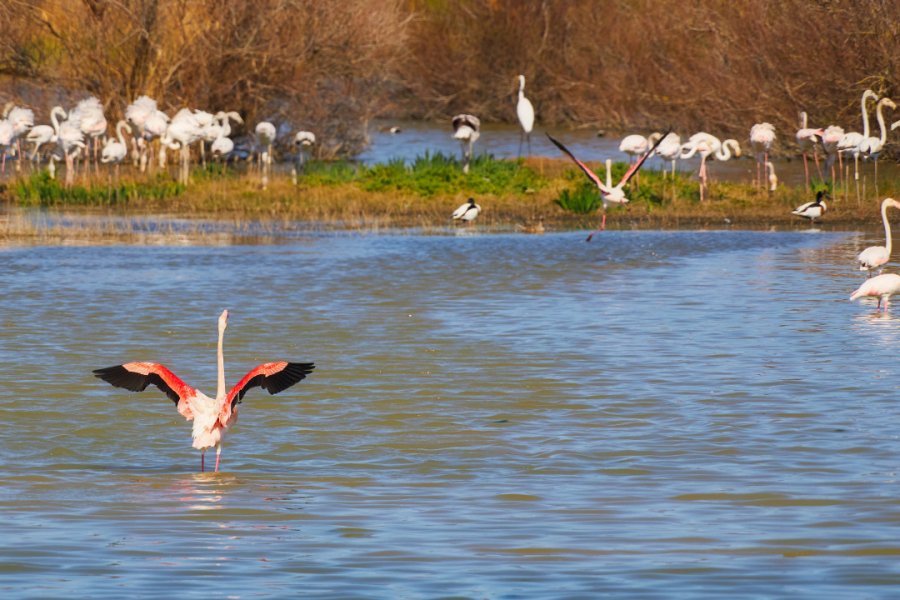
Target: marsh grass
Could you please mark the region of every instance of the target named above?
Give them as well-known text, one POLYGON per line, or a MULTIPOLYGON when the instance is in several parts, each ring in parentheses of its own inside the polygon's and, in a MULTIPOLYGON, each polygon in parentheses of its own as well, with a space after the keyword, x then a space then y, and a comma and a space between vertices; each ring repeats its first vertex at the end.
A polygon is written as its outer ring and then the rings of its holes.
MULTIPOLYGON (((305 231, 379 231, 413 227, 429 230, 453 227, 449 213, 471 195, 485 208, 475 225, 481 228, 512 232, 542 214, 547 230, 594 228, 602 207, 597 189, 565 160, 537 158, 520 161, 500 161, 484 156, 474 161, 467 177, 454 157, 435 155, 424 156, 408 164, 397 161, 371 167, 348 162, 308 162, 295 186, 284 173, 273 178, 267 191, 260 190, 259 174, 215 164, 195 168, 188 188, 175 184, 167 173, 147 178, 125 171, 118 186, 102 179, 92 186, 65 189, 41 173, 10 183, 0 194, 9 204, 6 217, 0 210, 0 239, 54 242, 123 241, 178 243, 187 239, 213 243, 226 239, 273 237, 305 231), (81 215, 79 219, 35 218, 35 215, 81 215)), ((825 183, 817 182, 811 188, 782 186, 774 193, 759 191, 749 184, 712 181, 705 202, 701 202, 695 176, 679 173, 675 178, 646 170, 628 189, 629 204, 608 208, 608 228, 681 228, 686 227, 805 228, 809 223, 790 214, 795 207, 814 198, 814 190, 825 183)), ((878 209, 881 197, 897 194, 897 181, 888 178, 881 182, 880 197, 859 202, 841 190, 833 191, 827 214, 816 226, 825 228, 876 227, 880 224, 878 209)), ((621 176, 628 164, 613 165, 613 180, 621 176)))

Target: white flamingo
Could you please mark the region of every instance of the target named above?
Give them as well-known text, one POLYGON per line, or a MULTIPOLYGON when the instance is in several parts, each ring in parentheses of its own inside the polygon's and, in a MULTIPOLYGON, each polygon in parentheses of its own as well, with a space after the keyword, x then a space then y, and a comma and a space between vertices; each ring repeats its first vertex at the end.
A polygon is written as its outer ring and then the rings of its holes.
POLYGON ((88 158, 93 153, 95 165, 98 151, 98 141, 101 136, 106 134, 108 126, 108 122, 104 115, 103 107, 99 99, 93 96, 81 100, 69 114, 70 119, 77 119, 80 127, 84 135, 88 140, 88 158))
POLYGON ((524 95, 525 81, 524 75, 518 75, 519 84, 518 99, 516 109, 518 119, 522 129, 522 133, 520 137, 519 155, 521 158, 523 140, 527 140, 528 150, 528 155, 531 156, 531 151, 530 136, 533 129, 535 118, 535 113, 534 108, 530 100, 524 95))
POLYGON ((472 114, 460 114, 453 117, 452 121, 453 137, 461 142, 463 158, 463 172, 467 174, 469 171, 469 166, 472 155, 474 142, 480 137, 480 120, 472 114))
POLYGON ((706 162, 710 155, 714 160, 727 161, 733 156, 741 157, 741 149, 739 143, 734 139, 727 139, 723 141, 709 133, 699 132, 692 136, 682 147, 681 159, 686 160, 691 158, 695 154, 700 154, 701 160, 698 176, 700 180, 700 198, 702 202, 705 198, 705 194, 708 183, 708 170, 706 162))
POLYGON ((202 129, 197 121, 195 114, 189 109, 180 110, 172 119, 167 126, 165 134, 160 139, 161 147, 165 146, 173 150, 178 149, 181 153, 179 182, 185 185, 189 185, 190 167, 190 144, 202 140, 202 129))
POLYGON ((874 162, 874 178, 875 182, 876 196, 878 195, 878 159, 880 154, 883 149, 887 139, 887 130, 883 113, 884 106, 895 110, 896 104, 889 98, 883 97, 876 103, 876 117, 879 125, 880 135, 876 137, 871 135, 861 141, 859 147, 859 153, 865 158, 872 158, 874 162))
POLYGON ((838 146, 845 134, 844 129, 836 125, 830 125, 824 129, 822 137, 822 145, 826 155, 826 171, 830 171, 832 184, 835 180, 834 165, 836 158, 839 164, 839 168, 842 172, 843 167, 842 163, 841 154, 838 150, 838 146))
MULTIPOLYGON (((576 164, 589 179, 596 185, 600 192, 603 209, 603 213, 600 230, 605 230, 606 210, 609 204, 624 204, 629 201, 624 192, 624 187, 627 183, 638 171, 644 162, 654 153, 661 141, 669 132, 665 133, 656 144, 652 147, 633 164, 629 168, 618 183, 613 187, 611 172, 612 160, 606 159, 606 179, 605 183, 586 165, 572 154, 563 144, 548 134, 547 137, 576 164)), ((586 241, 590 241, 596 232, 592 232, 588 236, 586 241)))
POLYGON ((768 162, 768 155, 775 141, 776 137, 775 129, 773 125, 767 122, 754 124, 751 128, 750 133, 750 143, 756 157, 757 165, 757 179, 756 183, 757 187, 761 187, 762 173, 766 168, 765 166, 768 162))
POLYGON ((13 134, 13 140, 15 144, 17 157, 16 166, 16 172, 21 171, 21 148, 20 139, 27 134, 34 124, 34 112, 30 109, 16 106, 11 103, 7 103, 3 116, 12 126, 13 134))
POLYGON ((230 111, 232 112, 221 112, 217 114, 219 125, 218 135, 212 143, 211 148, 212 156, 225 157, 233 151, 234 147, 234 142, 229 138, 231 131, 230 120, 234 120, 238 123, 244 123, 238 112, 230 111))
POLYGON ((900 275, 891 273, 889 274, 882 274, 868 279, 862 283, 856 291, 850 296, 850 300, 852 301, 862 297, 878 297, 878 307, 881 308, 883 303, 883 310, 886 314, 891 296, 900 293, 900 275))
MULTIPOLYGON (((84 142, 84 134, 77 119, 77 114, 71 114, 66 115, 65 110, 60 113, 66 120, 58 123, 57 143, 62 151, 66 164, 66 169, 65 186, 70 187, 74 182, 75 171, 74 170, 74 160, 86 146, 84 142)), ((57 112, 55 108, 53 112, 57 112)))
POLYGON ((868 276, 871 276, 874 269, 880 269, 889 261, 892 249, 892 236, 890 224, 887 215, 887 210, 889 207, 900 208, 900 203, 891 198, 885 198, 881 204, 881 213, 885 234, 886 242, 886 246, 873 246, 865 248, 857 257, 859 265, 859 270, 868 272, 868 276))
POLYGON ((102 150, 101 162, 105 164, 114 164, 116 182, 119 178, 120 163, 127 157, 128 149, 124 136, 124 132, 132 133, 132 128, 123 120, 118 121, 115 129, 116 133, 116 138, 108 138, 102 150))
POLYGON ((295 165, 292 168, 292 181, 295 186, 297 183, 297 174, 298 170, 302 170, 306 160, 306 151, 316 143, 316 137, 314 133, 310 131, 301 130, 296 133, 293 142, 293 144, 297 150, 297 157, 295 165))
POLYGON ((272 160, 272 146, 277 136, 277 131, 275 126, 270 122, 264 121, 257 124, 255 131, 258 146, 262 149, 259 156, 262 180, 261 183, 263 190, 267 189, 272 160))
MULTIPOLYGON (((848 153, 853 155, 854 159, 854 179, 858 181, 859 177, 858 166, 858 162, 861 151, 860 147, 863 141, 869 137, 870 128, 867 107, 867 100, 870 98, 877 102, 878 98, 877 94, 871 89, 868 89, 863 92, 861 99, 861 108, 863 128, 863 132, 846 132, 838 143, 838 151, 842 153, 848 153)), ((857 195, 859 195, 858 184, 857 186, 857 195)))

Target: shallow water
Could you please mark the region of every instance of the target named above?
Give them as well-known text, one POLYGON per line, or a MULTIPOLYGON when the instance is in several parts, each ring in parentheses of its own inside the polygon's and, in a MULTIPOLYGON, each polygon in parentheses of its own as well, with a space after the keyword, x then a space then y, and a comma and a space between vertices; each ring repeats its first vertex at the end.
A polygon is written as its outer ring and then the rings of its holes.
POLYGON ((810 233, 608 231, 587 245, 582 232, 539 236, 479 234, 478 229, 454 235, 320 235, 267 245, 160 247, 44 247, 0 250, 1 351, 6 389, 0 400, 0 507, 3 511, 0 592, 4 597, 463 598, 890 597, 900 584, 896 372, 890 361, 900 339, 900 321, 847 298, 861 280, 852 256, 874 240, 854 234, 810 233), (227 380, 233 382, 265 359, 315 360, 318 369, 305 381, 275 397, 252 390, 224 444, 221 473, 200 473, 188 426, 155 387, 139 394, 111 387, 91 376, 92 369, 132 360, 158 360, 204 391, 214 393, 216 317, 224 306, 232 312, 225 342, 227 380))

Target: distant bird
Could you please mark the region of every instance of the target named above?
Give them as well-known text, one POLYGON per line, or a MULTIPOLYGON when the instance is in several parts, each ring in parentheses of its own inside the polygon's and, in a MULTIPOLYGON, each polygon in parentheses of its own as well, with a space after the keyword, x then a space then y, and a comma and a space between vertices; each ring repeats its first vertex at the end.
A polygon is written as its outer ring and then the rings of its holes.
POLYGON ((765 166, 768 162, 768 155, 776 138, 775 128, 771 123, 763 122, 752 126, 750 132, 750 143, 756 157, 757 165, 757 185, 759 188, 762 184, 762 173, 766 168, 765 166))
POLYGON ((460 114, 453 117, 452 121, 453 137, 461 142, 463 158, 463 172, 468 173, 473 150, 473 144, 480 136, 480 120, 475 116, 468 114, 460 114))
POLYGON ((671 132, 662 139, 656 149, 656 154, 665 160, 671 161, 672 171, 673 179, 676 171, 676 161, 680 158, 682 150, 681 138, 678 134, 671 132))
POLYGON ((796 208, 792 213, 793 214, 807 219, 812 222, 821 217, 827 211, 827 206, 823 199, 829 197, 827 191, 821 190, 817 192, 815 201, 805 203, 796 208))
POLYGON ((888 206, 900 209, 900 203, 891 198, 885 198, 881 204, 881 214, 885 232, 886 242, 886 246, 872 246, 865 249, 858 255, 857 260, 859 264, 859 270, 867 271, 870 278, 873 270, 882 268, 889 261, 892 249, 892 236, 890 224, 887 215, 888 206))
POLYGON ((883 109, 885 106, 891 109, 895 109, 896 105, 890 98, 884 97, 879 99, 876 105, 876 116, 880 131, 880 136, 870 136, 864 139, 860 142, 859 149, 860 154, 865 158, 872 158, 874 162, 874 176, 876 197, 878 194, 878 159, 880 154, 883 149, 887 139, 887 130, 883 113, 883 109))
POLYGON ((830 125, 824 129, 821 142, 826 155, 826 171, 831 171, 831 182, 835 181, 834 163, 837 158, 841 171, 843 168, 841 156, 838 150, 838 145, 845 134, 844 129, 836 125, 830 125))
POLYGON ((277 131, 275 126, 271 122, 265 121, 258 123, 255 129, 255 133, 257 144, 260 148, 259 155, 259 160, 261 172, 261 185, 263 190, 267 189, 272 160, 272 147, 277 136, 277 131))
POLYGON ((807 189, 809 186, 809 174, 807 153, 812 150, 814 159, 820 178, 822 178, 817 151, 817 143, 824 137, 824 129, 808 128, 808 114, 804 111, 800 111, 800 127, 797 131, 795 137, 802 154, 804 163, 805 179, 807 189))
POLYGON ((232 112, 219 112, 216 116, 216 125, 208 127, 207 132, 213 132, 217 135, 212 141, 210 148, 211 153, 215 157, 225 157, 233 151, 234 147, 234 142, 228 137, 231 133, 231 128, 230 121, 233 120, 238 123, 244 123, 238 112, 230 111, 232 112))
POLYGON ((520 137, 519 155, 521 158, 523 140, 527 140, 528 150, 529 157, 531 154, 530 136, 534 126, 535 114, 534 108, 530 100, 524 95, 525 81, 524 75, 518 75, 519 84, 518 99, 516 108, 518 120, 522 128, 522 133, 520 137))
POLYGON ((883 311, 886 313, 888 309, 890 297, 900 292, 900 275, 891 273, 889 274, 883 274, 866 279, 850 297, 851 302, 852 301, 862 297, 878 297, 878 307, 882 309, 882 300, 883 302, 883 311))
POLYGON ((200 121, 195 113, 189 109, 183 108, 173 117, 166 128, 165 133, 160 139, 160 146, 181 151, 179 182, 188 186, 190 179, 190 145, 203 139, 203 128, 200 121))
POLYGON ((17 159, 15 168, 17 172, 21 170, 21 138, 27 134, 34 125, 34 113, 32 109, 15 106, 11 103, 7 103, 2 116, 12 125, 14 141, 16 148, 17 159))
POLYGON ((308 149, 312 147, 316 142, 316 137, 314 133, 310 131, 301 130, 296 133, 293 142, 295 148, 297 148, 296 162, 292 169, 292 181, 295 186, 297 183, 297 173, 302 170, 306 161, 308 149))
MULTIPOLYGON (((78 121, 81 129, 89 144, 93 149, 94 160, 95 166, 96 164, 99 137, 107 133, 108 122, 104 115, 103 106, 98 98, 91 96, 80 101, 72 111, 70 111, 69 118, 78 121)), ((89 160, 91 151, 89 148, 88 155, 89 160)))
POLYGON ((849 132, 844 134, 837 146, 839 152, 846 154, 848 153, 854 155, 854 179, 859 180, 858 166, 858 162, 861 152, 860 146, 865 139, 869 138, 870 129, 867 108, 867 101, 870 97, 877 102, 878 98, 877 94, 871 89, 868 89, 863 92, 861 99, 861 108, 863 127, 863 132, 849 132))
POLYGON ((522 232, 528 234, 541 234, 545 233, 544 219, 543 215, 540 215, 536 222, 527 223, 521 227, 522 232))
MULTIPOLYGON (((603 209, 603 215, 600 230, 605 230, 606 214, 606 209, 609 204, 624 204, 629 201, 624 192, 624 186, 654 152, 669 132, 666 132, 655 145, 647 150, 626 172, 618 184, 612 186, 611 171, 611 161, 607 161, 606 181, 605 183, 589 168, 583 162, 579 160, 560 142, 548 134, 547 135, 551 142, 567 155, 598 188, 600 192, 603 209)), ((588 236, 586 241, 590 241, 595 233, 593 232, 588 236)))
POLYGON ((247 391, 258 386, 273 394, 277 394, 304 379, 315 367, 313 363, 301 363, 280 361, 260 364, 249 372, 226 395, 224 368, 223 343, 224 332, 227 326, 228 311, 224 310, 218 320, 218 343, 217 358, 218 368, 217 391, 215 398, 211 398, 185 383, 162 364, 147 362, 135 362, 94 370, 95 376, 115 386, 134 391, 142 391, 152 383, 175 402, 177 411, 189 421, 193 420, 193 447, 201 451, 201 471, 205 470, 204 458, 207 448, 216 447, 216 457, 215 472, 219 469, 222 440, 226 429, 237 420, 237 408, 247 391))
POLYGON ((741 157, 741 149, 739 143, 733 139, 722 141, 717 137, 705 132, 697 132, 682 147, 681 159, 685 160, 690 158, 696 153, 700 153, 701 161, 698 176, 700 180, 700 200, 704 201, 708 180, 707 159, 711 156, 714 160, 727 161, 734 156, 741 157))
POLYGON ((480 214, 482 210, 481 206, 477 204, 473 198, 469 198, 467 202, 458 207, 452 214, 452 219, 456 221, 464 222, 468 224, 472 223, 476 217, 480 214))
POLYGON ((778 183, 778 179, 775 170, 773 162, 767 162, 767 168, 768 191, 773 192, 777 190, 778 183))
MULTIPOLYGON (((662 134, 655 132, 646 137, 639 134, 631 134, 622 139, 619 146, 619 150, 624 153, 629 155, 629 162, 633 162, 642 155, 662 137, 662 134)), ((640 177, 638 173, 635 178, 636 185, 640 177)))
POLYGON ((128 153, 128 148, 124 138, 124 130, 131 134, 131 127, 123 120, 119 120, 116 126, 116 138, 107 139, 106 143, 102 150, 102 155, 101 162, 105 164, 110 163, 115 164, 118 172, 118 165, 124 160, 128 153))
POLYGON ((59 112, 55 109, 53 111, 67 119, 59 123, 57 135, 57 145, 61 148, 66 164, 66 175, 64 183, 66 187, 71 187, 74 183, 74 159, 86 145, 84 141, 84 134, 77 119, 77 115, 67 114, 60 108, 59 112))

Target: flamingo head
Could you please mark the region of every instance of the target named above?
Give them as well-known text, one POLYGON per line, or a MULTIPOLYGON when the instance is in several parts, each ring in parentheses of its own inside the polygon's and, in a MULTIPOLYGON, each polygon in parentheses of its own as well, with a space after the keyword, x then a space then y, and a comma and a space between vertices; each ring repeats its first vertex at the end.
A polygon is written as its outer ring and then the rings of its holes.
POLYGON ((524 90, 525 83, 525 79, 524 75, 519 74, 521 75, 516 76, 519 84, 519 90, 520 92, 524 90))
POLYGON ((226 308, 221 314, 218 320, 218 325, 220 333, 224 332, 227 326, 228 315, 228 311, 226 308))

